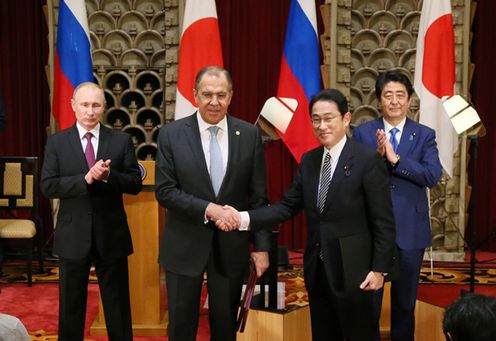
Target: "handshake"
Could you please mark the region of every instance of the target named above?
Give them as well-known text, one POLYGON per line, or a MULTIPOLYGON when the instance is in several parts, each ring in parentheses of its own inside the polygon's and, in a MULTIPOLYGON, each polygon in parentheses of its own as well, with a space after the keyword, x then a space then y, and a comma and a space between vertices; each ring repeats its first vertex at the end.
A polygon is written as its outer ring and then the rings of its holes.
POLYGON ((220 230, 227 232, 235 230, 240 228, 241 224, 241 217, 240 213, 236 209, 231 206, 227 205, 222 206, 214 203, 209 203, 206 209, 206 216, 209 220, 213 221, 220 230))

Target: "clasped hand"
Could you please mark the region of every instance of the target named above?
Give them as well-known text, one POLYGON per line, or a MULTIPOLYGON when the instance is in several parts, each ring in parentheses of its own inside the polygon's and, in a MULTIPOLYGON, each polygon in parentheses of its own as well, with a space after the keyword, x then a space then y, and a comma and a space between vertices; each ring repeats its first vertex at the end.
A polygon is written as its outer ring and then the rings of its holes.
POLYGON ((85 176, 85 179, 88 184, 92 184, 95 181, 102 181, 107 179, 109 175, 110 171, 110 168, 111 160, 109 159, 105 161, 101 160, 97 161, 91 168, 85 176))
POLYGON ((206 214, 210 220, 215 222, 216 226, 223 231, 227 232, 232 230, 239 229, 241 222, 241 218, 240 214, 236 209, 231 206, 227 205, 222 206, 214 203, 210 203, 207 207, 206 214))
POLYGON ((384 130, 382 129, 377 129, 376 133, 377 151, 380 155, 384 157, 390 162, 394 163, 396 162, 398 158, 395 151, 386 134, 384 130))

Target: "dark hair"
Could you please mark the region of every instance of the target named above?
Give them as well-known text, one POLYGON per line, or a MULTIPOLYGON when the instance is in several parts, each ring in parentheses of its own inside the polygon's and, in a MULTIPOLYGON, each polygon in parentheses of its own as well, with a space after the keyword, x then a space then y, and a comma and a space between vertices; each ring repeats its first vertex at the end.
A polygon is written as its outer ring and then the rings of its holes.
POLYGON ((408 98, 410 98, 414 91, 412 84, 407 76, 401 72, 397 70, 389 70, 379 75, 376 81, 375 86, 375 90, 376 98, 379 99, 381 98, 382 92, 385 85, 391 82, 399 82, 405 86, 408 94, 408 98))
POLYGON ((197 74, 195 78, 195 89, 199 91, 199 85, 203 76, 206 74, 218 76, 222 73, 224 74, 227 80, 229 90, 232 90, 232 78, 229 72, 225 69, 221 67, 217 66, 206 66, 201 69, 197 74))
POLYGON ((333 102, 337 105, 342 117, 349 111, 346 97, 337 89, 324 89, 312 96, 311 100, 309 104, 309 111, 310 117, 312 114, 312 110, 315 103, 319 101, 326 101, 333 102))
POLYGON ((447 339, 453 341, 492 341, 496 340, 496 298, 477 294, 468 294, 464 295, 448 307, 445 312, 443 322, 443 331, 447 339))

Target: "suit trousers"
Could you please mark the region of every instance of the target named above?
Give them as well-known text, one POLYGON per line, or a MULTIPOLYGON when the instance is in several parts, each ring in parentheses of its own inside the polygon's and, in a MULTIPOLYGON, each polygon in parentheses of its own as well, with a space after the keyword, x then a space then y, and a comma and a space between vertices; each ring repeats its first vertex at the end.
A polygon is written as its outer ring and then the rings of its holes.
MULTIPOLYGON (((415 307, 417 296, 419 277, 425 249, 403 250, 398 248, 399 256, 399 265, 400 271, 398 279, 391 282, 391 341, 414 341, 415 323, 415 307)), ((374 315, 376 320, 379 321, 381 313, 383 293, 383 290, 379 290, 374 297, 374 315)), ((381 336, 378 328, 375 334, 374 341, 379 341, 381 336)))
MULTIPOLYGON (((240 300, 243 281, 243 276, 233 278, 224 275, 219 269, 212 254, 207 262, 207 284, 211 341, 236 341, 236 321, 240 300)), ((198 327, 199 311, 202 285, 203 281, 203 273, 197 276, 192 277, 166 271, 166 281, 168 301, 169 324, 168 329, 169 341, 195 341, 198 327)))
MULTIPOLYGON (((93 259, 97 275, 104 311, 108 336, 110 341, 133 341, 128 276, 128 266, 127 257, 110 260, 93 259)), ((88 278, 92 262, 90 258, 83 260, 76 260, 59 258, 60 273, 59 296, 59 341, 83 341, 86 312, 88 278)))
POLYGON ((354 293, 334 292, 329 284, 323 263, 320 259, 316 267, 314 285, 309 294, 309 301, 311 318, 312 336, 312 341, 357 341, 372 340, 373 334, 375 330, 374 325, 373 314, 372 293, 362 291, 358 288, 354 293))

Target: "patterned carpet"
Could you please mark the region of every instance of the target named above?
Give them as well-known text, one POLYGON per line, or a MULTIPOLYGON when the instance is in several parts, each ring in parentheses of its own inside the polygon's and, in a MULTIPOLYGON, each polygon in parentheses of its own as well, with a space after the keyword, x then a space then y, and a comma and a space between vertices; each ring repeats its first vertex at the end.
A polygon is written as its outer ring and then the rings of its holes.
MULTIPOLYGON (((308 305, 308 296, 305 287, 303 277, 303 269, 301 265, 294 265, 291 270, 278 273, 278 280, 285 282, 286 293, 285 298, 286 310, 291 310, 308 305)), ((439 266, 434 267, 432 276, 430 268, 426 267, 422 267, 420 278, 420 284, 436 284, 464 285, 468 284, 470 275, 468 266, 462 265, 451 265, 443 267, 439 266)), ((0 276, 0 283, 19 283, 26 282, 25 265, 23 262, 9 262, 2 267, 3 272, 0 276)), ((56 283, 58 280, 58 269, 56 261, 47 261, 45 264, 45 269, 44 273, 37 273, 37 264, 34 265, 33 281, 40 283, 56 283)), ((484 267, 477 267, 475 274, 475 284, 484 286, 496 284, 496 268, 484 267)), ((29 333, 33 341, 53 341, 57 340, 57 335, 52 332, 46 332, 42 330, 29 333)), ((93 270, 90 275, 90 282, 96 282, 96 277, 93 270)), ((84 341, 95 341, 95 338, 91 338, 84 341)))
MULTIPOLYGON (((434 267, 432 274, 430 268, 426 267, 421 269, 420 283, 427 284, 453 284, 462 285, 470 283, 470 272, 469 267, 434 267)), ((496 268, 481 268, 479 267, 475 269, 475 284, 480 285, 496 285, 496 268)))
MULTIPOLYGON (((470 273, 468 266, 435 266, 432 275, 430 267, 422 267, 420 277, 420 283, 427 284, 452 284, 463 285, 469 283, 470 273)), ((303 269, 301 265, 295 265, 291 270, 278 273, 279 281, 286 281, 286 286, 287 296, 286 300, 288 304, 302 305, 307 299, 303 278, 303 269)), ((25 263, 8 261, 3 265, 0 277, 0 283, 6 283, 27 282, 25 263)), ((58 269, 56 261, 45 261, 44 273, 39 273, 37 263, 33 263, 33 282, 54 283, 58 282, 58 269)), ((475 283, 478 285, 496 285, 496 268, 492 267, 477 267, 475 270, 475 283)), ((90 282, 97 282, 95 271, 92 268, 90 275, 90 282)))
MULTIPOLYGON (((25 262, 13 261, 8 261, 2 265, 2 272, 0 275, 0 283, 8 283, 27 282, 26 266, 25 262)), ((33 261, 33 272, 32 279, 35 284, 36 282, 43 283, 57 283, 59 278, 59 269, 56 261, 48 261, 44 260, 44 272, 40 273, 38 263, 33 261)), ((89 280, 92 282, 97 283, 96 274, 93 268, 91 269, 89 280)))

